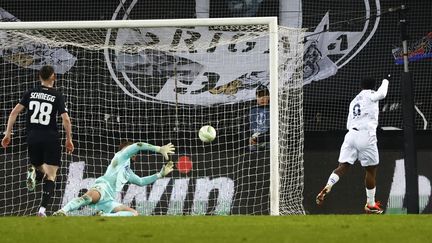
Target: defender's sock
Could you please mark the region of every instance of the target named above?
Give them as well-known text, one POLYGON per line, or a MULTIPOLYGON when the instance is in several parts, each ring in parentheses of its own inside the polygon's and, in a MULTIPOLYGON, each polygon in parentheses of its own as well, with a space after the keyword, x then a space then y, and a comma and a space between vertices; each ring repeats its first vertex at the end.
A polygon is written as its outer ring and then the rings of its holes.
POLYGON ((55 184, 54 181, 50 180, 45 180, 43 186, 43 194, 42 196, 41 207, 47 208, 48 205, 51 201, 51 199, 54 193, 55 184))
POLYGON ((372 207, 375 206, 375 197, 376 187, 372 189, 368 189, 366 188, 367 204, 372 207))
POLYGON ((330 176, 327 183, 327 186, 331 187, 338 182, 339 178, 339 176, 335 173, 333 172, 330 176))

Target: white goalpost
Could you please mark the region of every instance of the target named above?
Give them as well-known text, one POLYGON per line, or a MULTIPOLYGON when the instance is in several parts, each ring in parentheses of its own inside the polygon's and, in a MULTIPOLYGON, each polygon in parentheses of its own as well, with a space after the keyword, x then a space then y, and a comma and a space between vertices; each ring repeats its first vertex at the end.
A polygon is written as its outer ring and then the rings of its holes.
MULTIPOLYGON (((38 85, 37 72, 43 65, 53 65, 58 79, 56 85, 64 94, 73 124, 73 134, 76 150, 73 155, 63 155, 51 211, 55 211, 69 200, 82 194, 96 178, 104 173, 121 140, 142 141, 159 145, 171 142, 176 146, 176 155, 172 158, 177 167, 172 175, 145 187, 130 185, 118 196, 118 201, 135 208, 143 215, 223 215, 234 214, 271 215, 304 214, 303 201, 303 29, 278 27, 276 17, 250 18, 88 21, 41 22, 0 22, 0 88, 2 95, 0 106, 3 115, 0 120, 5 129, 8 114, 27 89, 38 85), (198 137, 198 129, 205 125, 211 125, 217 130, 217 138, 211 143, 202 143, 198 137), (270 108, 256 104, 256 90, 266 86, 270 92, 270 108), (256 146, 250 143, 256 124, 267 129, 259 133, 269 133, 269 139, 260 141, 256 146), (181 163, 192 163, 192 169, 184 170, 181 163), (270 127, 263 124, 269 114, 270 127), (253 110, 261 112, 254 115, 253 110)), ((22 114, 15 124, 12 143, 0 156, 0 215, 33 215, 40 203, 40 184, 33 193, 26 190, 24 181, 27 163, 25 120, 22 114)), ((144 152, 132 167, 138 176, 146 176, 155 172, 164 162, 162 157, 144 152)), ((91 209, 85 208, 76 213, 80 215, 92 214, 91 209)))

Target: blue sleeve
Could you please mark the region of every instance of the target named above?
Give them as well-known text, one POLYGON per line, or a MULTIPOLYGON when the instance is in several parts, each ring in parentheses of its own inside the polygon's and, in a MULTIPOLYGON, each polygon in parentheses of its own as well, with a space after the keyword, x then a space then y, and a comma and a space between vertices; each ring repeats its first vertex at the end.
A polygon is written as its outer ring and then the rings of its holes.
POLYGON ((139 142, 128 146, 122 150, 118 152, 117 152, 116 156, 119 160, 124 161, 130 158, 136 154, 140 151, 149 151, 158 152, 159 148, 160 147, 149 144, 141 142, 139 142))
POLYGON ((132 172, 131 171, 128 181, 129 183, 134 184, 139 186, 143 186, 146 185, 151 184, 156 181, 159 177, 159 173, 154 174, 150 176, 143 177, 139 177, 139 176, 132 172))

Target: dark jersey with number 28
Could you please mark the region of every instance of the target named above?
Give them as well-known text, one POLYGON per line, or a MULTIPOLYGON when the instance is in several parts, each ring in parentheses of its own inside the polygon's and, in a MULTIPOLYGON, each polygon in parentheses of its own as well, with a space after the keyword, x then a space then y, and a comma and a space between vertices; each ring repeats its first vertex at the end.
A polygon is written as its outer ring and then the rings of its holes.
POLYGON ((53 88, 43 86, 39 86, 29 90, 25 93, 19 103, 26 107, 27 111, 27 115, 26 119, 27 123, 27 133, 34 131, 42 131, 50 133, 58 133, 57 120, 57 114, 61 115, 67 111, 64 100, 63 95, 58 91, 53 88))

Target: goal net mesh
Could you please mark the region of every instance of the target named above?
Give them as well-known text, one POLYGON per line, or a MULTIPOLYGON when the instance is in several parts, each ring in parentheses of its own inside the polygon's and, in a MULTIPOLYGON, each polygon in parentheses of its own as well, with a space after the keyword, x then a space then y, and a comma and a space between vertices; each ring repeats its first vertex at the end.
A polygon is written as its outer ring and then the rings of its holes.
MULTIPOLYGON (((95 179, 103 174, 122 140, 141 141, 160 146, 172 142, 176 147, 176 153, 172 158, 177 167, 172 174, 144 187, 128 184, 118 196, 118 201, 134 208, 142 215, 190 215, 270 214, 270 154, 269 139, 260 139, 258 145, 250 145, 250 139, 258 127, 265 128, 268 107, 257 105, 256 88, 270 87, 269 50, 269 30, 267 25, 233 26, 143 28, 6 30, 0 31, 0 93, 1 124, 6 124, 9 113, 27 89, 40 85, 37 74, 42 65, 53 65, 57 76, 56 88, 64 94, 73 126, 73 138, 76 149, 72 155, 63 154, 61 167, 58 172, 54 200, 48 211, 53 212, 72 199, 83 194, 91 186, 95 179), (217 137, 212 143, 204 143, 198 139, 198 130, 205 125, 211 125, 217 130, 217 137), (193 168, 187 170, 189 163, 193 168)), ((303 156, 302 83, 303 29, 279 28, 278 66, 279 76, 278 107, 280 116, 269 120, 279 122, 279 171, 280 176, 279 201, 281 214, 303 214, 303 156)), ((28 157, 26 143, 25 115, 21 114, 14 126, 12 144, 0 154, 0 215, 34 215, 40 203, 42 184, 38 183, 35 192, 29 192, 25 185, 28 157)), ((145 176, 158 172, 165 162, 161 155, 143 152, 131 166, 136 175, 145 176)), ((82 208, 74 213, 78 215, 88 215, 95 212, 90 208, 82 208)), ((59 127, 63 137, 63 129, 59 127)))

